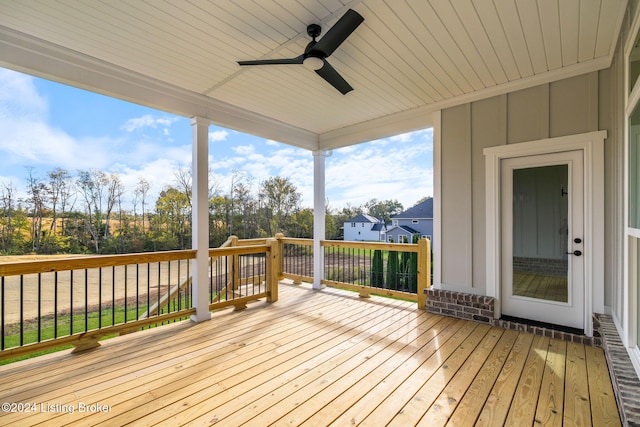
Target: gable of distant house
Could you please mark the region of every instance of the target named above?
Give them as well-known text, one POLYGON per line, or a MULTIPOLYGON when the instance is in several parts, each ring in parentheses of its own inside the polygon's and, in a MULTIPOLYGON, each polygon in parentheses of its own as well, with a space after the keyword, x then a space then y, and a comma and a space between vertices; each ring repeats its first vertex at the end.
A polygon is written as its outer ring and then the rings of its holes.
POLYGON ((379 241, 383 239, 386 228, 385 224, 383 220, 366 214, 361 214, 344 222, 344 241, 379 241))
POLYGON ((429 198, 424 201, 391 218, 392 223, 385 234, 387 242, 392 241, 398 243, 405 242, 412 243, 413 235, 418 235, 422 238, 427 238, 431 240, 433 235, 433 198, 429 198))

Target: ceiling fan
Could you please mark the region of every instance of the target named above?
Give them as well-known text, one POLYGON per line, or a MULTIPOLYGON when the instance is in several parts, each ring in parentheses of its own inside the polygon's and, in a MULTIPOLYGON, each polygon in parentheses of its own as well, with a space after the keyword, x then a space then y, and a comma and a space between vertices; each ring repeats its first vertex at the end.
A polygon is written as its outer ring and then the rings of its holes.
POLYGON ((312 69, 320 76, 344 95, 353 89, 331 65, 326 60, 364 20, 360 14, 350 8, 328 31, 318 42, 316 39, 321 33, 321 27, 317 24, 310 24, 307 28, 307 33, 312 39, 305 49, 304 53, 294 58, 270 59, 242 61, 238 61, 239 66, 262 65, 303 64, 312 69))

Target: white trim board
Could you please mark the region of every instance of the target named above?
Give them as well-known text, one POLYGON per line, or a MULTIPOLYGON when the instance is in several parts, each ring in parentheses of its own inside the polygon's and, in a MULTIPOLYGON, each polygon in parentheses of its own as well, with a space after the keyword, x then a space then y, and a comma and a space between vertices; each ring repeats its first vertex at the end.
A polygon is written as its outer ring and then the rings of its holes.
POLYGON ((500 168, 501 160, 510 158, 575 150, 582 150, 584 158, 584 170, 585 212, 584 225, 585 287, 584 316, 585 334, 589 336, 593 335, 592 313, 604 313, 604 141, 607 135, 606 131, 592 132, 487 148, 483 152, 485 156, 486 190, 486 295, 496 298, 495 317, 499 318, 501 314, 501 267, 500 168))
POLYGON ((439 110, 432 113, 431 120, 433 124, 433 163, 434 167, 433 176, 434 199, 433 204, 433 237, 434 237, 432 250, 433 252, 433 281, 432 286, 439 289, 442 284, 442 275, 441 252, 442 245, 441 212, 441 170, 442 166, 441 161, 441 111, 439 110))

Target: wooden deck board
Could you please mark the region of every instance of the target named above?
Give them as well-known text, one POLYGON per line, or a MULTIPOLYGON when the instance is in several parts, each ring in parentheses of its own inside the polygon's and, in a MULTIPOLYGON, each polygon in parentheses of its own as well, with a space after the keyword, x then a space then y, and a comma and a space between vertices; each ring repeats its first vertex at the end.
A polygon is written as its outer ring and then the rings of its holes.
POLYGON ((485 337, 471 353, 460 369, 466 375, 455 375, 448 384, 442 391, 436 400, 419 422, 418 425, 425 426, 442 426, 446 424, 483 365, 493 350, 503 334, 504 330, 496 328, 492 328, 485 337))
POLYGON ((228 309, 212 313, 212 321, 198 324, 183 322, 108 340, 97 350, 73 355, 65 351, 0 367, 0 400, 4 402, 31 402, 39 405, 35 413, 0 413, 0 425, 119 425, 130 423, 137 425, 336 425, 474 425, 562 425, 620 425, 602 350, 430 314, 416 308, 414 303, 376 297, 362 301, 356 294, 332 289, 313 291, 307 286, 281 285, 279 301, 274 304, 256 302, 240 313, 228 309), (109 411, 100 413, 79 413, 80 403, 109 405, 109 411), (42 412, 40 404, 73 406, 75 413, 42 412))
POLYGON ((593 426, 617 426, 620 422, 615 399, 612 399, 613 395, 613 391, 609 375, 606 369, 606 361, 602 350, 591 347, 585 347, 585 351, 587 362, 587 373, 590 395, 590 400, 593 426))
POLYGON ((562 427, 563 421, 563 417, 565 374, 565 365, 567 345, 565 341, 551 340, 544 370, 535 417, 535 421, 536 425, 551 426, 557 426, 562 427))
POLYGON ((471 420, 475 421, 484 407, 493 386, 498 376, 503 368, 507 358, 513 347, 518 335, 516 331, 506 330, 491 354, 487 358, 481 370, 467 390, 463 399, 460 403, 447 424, 450 426, 463 426, 468 425, 471 420))
POLYGON ((591 412, 589 402, 589 391, 586 362, 585 347, 574 343, 567 343, 567 357, 565 373, 564 419, 564 426, 568 427, 577 426, 591 427, 591 419, 591 412))
POLYGON ((353 420, 362 419, 378 406, 386 401, 391 393, 418 370, 422 362, 427 359, 438 351, 443 343, 447 341, 458 329, 456 326, 458 321, 452 318, 433 319, 440 320, 428 332, 437 335, 437 339, 431 339, 407 358, 385 377, 373 375, 365 380, 371 380, 378 382, 370 388, 359 382, 344 390, 327 390, 319 396, 314 397, 314 403, 319 402, 311 410, 301 407, 297 408, 281 420, 288 424, 293 425, 302 423, 309 426, 328 425, 332 423, 339 425, 349 424, 353 420), (312 412, 318 407, 317 413, 312 412))
POLYGON ((546 337, 536 336, 531 347, 512 402, 506 422, 507 425, 533 425, 536 408, 546 361, 546 356, 549 345, 550 339, 546 337))
POLYGON ((491 426, 502 425, 506 419, 514 395, 517 389, 518 384, 528 353, 530 347, 535 336, 528 334, 519 334, 510 353, 509 354, 477 421, 477 426, 491 426))

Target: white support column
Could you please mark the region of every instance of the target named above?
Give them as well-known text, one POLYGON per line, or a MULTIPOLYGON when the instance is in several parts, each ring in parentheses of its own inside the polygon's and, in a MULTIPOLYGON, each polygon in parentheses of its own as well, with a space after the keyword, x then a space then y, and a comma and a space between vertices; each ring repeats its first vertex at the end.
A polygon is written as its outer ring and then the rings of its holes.
POLYGON ((314 160, 314 234, 313 232, 314 240, 313 248, 314 258, 314 276, 313 289, 322 289, 321 281, 324 279, 324 254, 320 245, 320 241, 325 239, 326 226, 325 221, 325 158, 331 155, 331 151, 318 150, 313 152, 314 160))
POLYGON ((192 247, 196 252, 196 257, 193 261, 192 276, 192 293, 193 297, 192 306, 196 308, 196 314, 191 316, 191 321, 198 322, 210 320, 208 293, 208 260, 209 238, 208 203, 208 129, 211 121, 200 117, 191 118, 192 135, 192 247))

